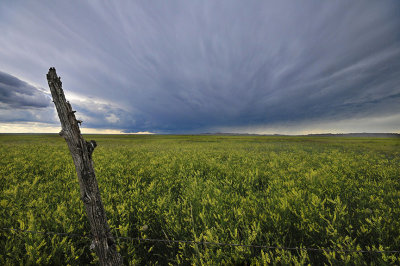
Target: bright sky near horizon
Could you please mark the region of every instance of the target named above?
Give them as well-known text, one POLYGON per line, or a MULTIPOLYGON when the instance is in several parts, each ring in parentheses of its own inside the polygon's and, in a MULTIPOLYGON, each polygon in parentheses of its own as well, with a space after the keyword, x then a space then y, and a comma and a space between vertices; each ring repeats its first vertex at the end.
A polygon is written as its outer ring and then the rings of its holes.
POLYGON ((89 133, 153 132, 158 133, 212 133, 219 132, 268 134, 273 133, 289 134, 367 132, 383 132, 400 133, 400 0, 373 1, 322 1, 316 0, 294 1, 211 1, 53 1, 0 1, 0 123, 0 132, 58 132, 60 127, 50 95, 45 76, 49 68, 54 66, 61 77, 66 95, 82 124, 83 131, 89 133))

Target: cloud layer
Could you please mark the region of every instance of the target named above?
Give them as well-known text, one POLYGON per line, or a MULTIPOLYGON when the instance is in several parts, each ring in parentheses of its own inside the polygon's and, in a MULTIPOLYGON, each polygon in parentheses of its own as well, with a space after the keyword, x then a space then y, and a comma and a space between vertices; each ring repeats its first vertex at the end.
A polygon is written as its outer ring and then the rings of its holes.
POLYGON ((50 98, 48 97, 35 87, 13 76, 6 73, 0 71, 0 101, 5 107, 18 108, 44 108, 50 106, 50 98))
MULTIPOLYGON (((48 110, 48 99, 38 91, 29 89, 29 82, 47 89, 45 74, 50 66, 54 66, 62 77, 65 90, 73 96, 71 101, 89 127, 119 129, 126 131, 148 131, 166 133, 189 133, 255 128, 269 130, 280 125, 295 124, 316 128, 315 121, 324 121, 330 125, 342 120, 362 121, 397 116, 400 112, 400 7, 399 1, 356 2, 342 1, 309 1, 260 1, 142 2, 123 1, 69 2, 58 1, 54 2, 0 4, 0 29, 3 36, 0 40, 0 82, 1 121, 6 121, 3 115, 16 109, 48 110), (6 85, 14 81, 18 80, 18 86, 6 85)), ((27 114, 26 121, 37 121, 27 114)), ((369 129, 376 131, 376 124, 369 129)))
POLYGON ((41 121, 49 123, 54 122, 54 111, 50 108, 51 100, 50 96, 46 95, 42 90, 9 74, 0 71, 0 122, 22 122, 41 121))

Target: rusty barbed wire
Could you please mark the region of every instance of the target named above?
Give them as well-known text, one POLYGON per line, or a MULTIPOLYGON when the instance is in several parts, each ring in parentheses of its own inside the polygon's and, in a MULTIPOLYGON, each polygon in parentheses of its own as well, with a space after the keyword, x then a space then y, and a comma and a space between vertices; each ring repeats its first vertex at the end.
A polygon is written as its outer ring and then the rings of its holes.
MULTIPOLYGON (((330 252, 353 253, 400 253, 400 250, 370 250, 342 249, 321 248, 303 247, 288 247, 280 246, 262 245, 258 244, 254 245, 233 243, 213 242, 205 241, 183 240, 156 239, 148 238, 130 237, 118 236, 114 239, 130 240, 137 241, 151 242, 166 243, 170 244, 173 243, 180 243, 202 245, 226 246, 233 247, 259 248, 262 249, 289 250, 309 251, 322 252, 330 252)), ((90 240, 91 239, 90 235, 82 235, 74 233, 66 233, 47 231, 39 231, 27 230, 11 228, 1 228, 0 231, 13 231, 15 232, 48 235, 67 236, 85 238, 90 240)))

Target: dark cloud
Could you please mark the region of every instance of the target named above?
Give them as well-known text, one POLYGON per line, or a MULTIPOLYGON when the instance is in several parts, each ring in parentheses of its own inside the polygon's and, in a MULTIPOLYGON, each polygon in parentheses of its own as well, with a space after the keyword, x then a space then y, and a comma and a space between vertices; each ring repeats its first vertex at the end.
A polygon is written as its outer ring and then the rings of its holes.
MULTIPOLYGON (((53 125, 58 125, 58 120, 50 96, 40 89, 12 75, 0 71, 0 122, 36 122, 49 123, 53 125)), ((135 122, 129 113, 109 103, 99 101, 96 99, 84 97, 71 97, 71 103, 77 111, 78 119, 84 120, 84 127, 119 129, 128 124, 133 125, 135 122)))
POLYGON ((28 108, 45 108, 50 106, 51 101, 49 96, 45 95, 42 91, 35 87, 9 74, 0 71, 0 102, 3 106, 7 106, 13 108, 21 109, 28 108))
POLYGON ((35 122, 56 123, 54 108, 52 109, 50 96, 46 94, 40 89, 12 75, 0 71, 0 122, 35 122))
MULTIPOLYGON (((305 123, 309 121, 338 121, 351 118, 359 119, 393 116, 400 114, 400 5, 398 1, 290 1, 210 1, 196 2, 134 2, 128 1, 108 2, 53 2, 0 4, 0 68, 27 78, 47 88, 44 74, 50 66, 55 66, 63 81, 66 90, 83 97, 86 101, 75 101, 78 112, 90 127, 122 129, 126 131, 149 131, 174 133, 211 131, 220 128, 267 127, 283 123, 305 123), (93 109, 91 99, 100 99, 101 103, 93 109)), ((2 86, 0 100, 13 108, 46 104, 35 94, 12 94, 2 86)))

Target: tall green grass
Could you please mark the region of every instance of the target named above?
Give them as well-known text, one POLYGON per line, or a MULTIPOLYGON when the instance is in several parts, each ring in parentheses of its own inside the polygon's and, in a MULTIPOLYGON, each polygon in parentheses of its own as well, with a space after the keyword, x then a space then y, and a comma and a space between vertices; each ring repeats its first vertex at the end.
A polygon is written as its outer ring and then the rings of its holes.
MULTIPOLYGON (((93 155, 98 182, 110 225, 115 236, 216 242, 291 247, 321 248, 335 250, 400 250, 400 140, 385 138, 276 137, 228 136, 123 136, 95 135, 84 138, 97 140, 98 146, 93 155)), ((0 228, 15 228, 24 230, 66 232, 87 235, 90 231, 79 195, 79 188, 73 163, 64 139, 56 135, 0 135, 0 228)), ((126 264, 274 264, 400 264, 400 253, 369 253, 267 249, 181 243, 148 242, 118 239, 118 248, 126 264)), ((90 240, 82 238, 0 231, 0 264, 81 264, 96 263, 95 254, 89 249, 90 240)))

